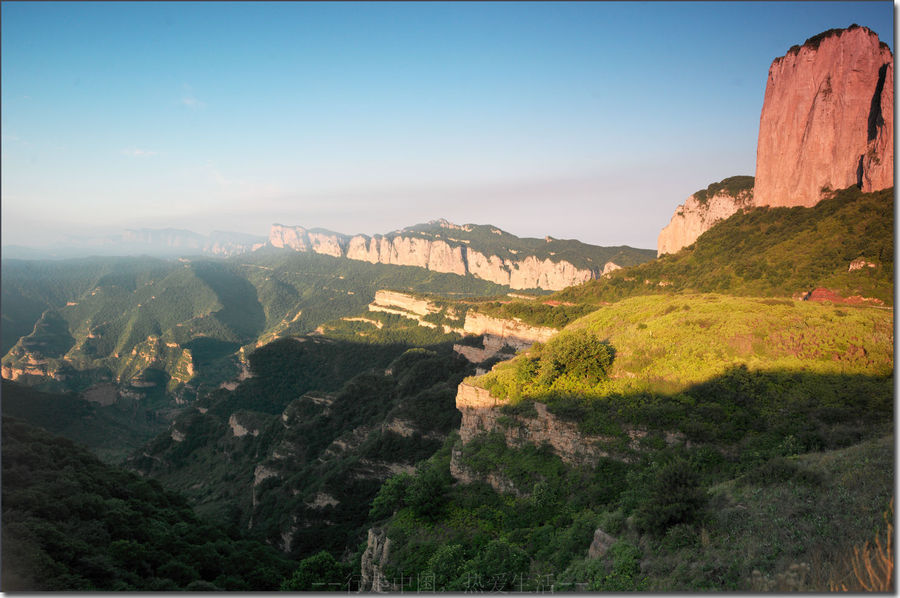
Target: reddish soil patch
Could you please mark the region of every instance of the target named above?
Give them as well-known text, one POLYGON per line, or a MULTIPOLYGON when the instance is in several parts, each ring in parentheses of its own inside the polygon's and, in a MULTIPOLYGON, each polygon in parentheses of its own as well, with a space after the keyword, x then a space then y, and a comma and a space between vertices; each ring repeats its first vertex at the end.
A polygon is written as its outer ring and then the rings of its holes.
POLYGON ((804 299, 808 301, 829 301, 833 303, 850 304, 872 304, 883 305, 883 301, 876 298, 868 298, 857 295, 845 298, 833 291, 826 288, 816 288, 804 299))

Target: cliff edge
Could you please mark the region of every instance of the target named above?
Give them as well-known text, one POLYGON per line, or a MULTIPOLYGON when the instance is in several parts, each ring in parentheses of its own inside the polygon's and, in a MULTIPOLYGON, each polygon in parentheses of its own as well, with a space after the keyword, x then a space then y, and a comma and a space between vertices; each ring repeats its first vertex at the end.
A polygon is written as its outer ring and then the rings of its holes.
POLYGON ((783 56, 775 59, 770 67, 760 120, 754 200, 755 206, 813 206, 823 198, 823 191, 842 189, 854 185, 867 192, 893 186, 893 56, 889 48, 868 28, 854 25, 846 29, 829 30, 809 39, 801 46, 794 46, 783 56))
POLYGON ((693 194, 683 204, 678 206, 669 223, 661 232, 658 238, 658 255, 676 252, 682 248, 692 244, 704 232, 718 222, 727 218, 739 211, 753 206, 753 188, 754 178, 747 176, 735 176, 723 180, 693 194))
POLYGON ((616 269, 648 261, 654 257, 652 250, 637 249, 625 246, 605 247, 591 245, 572 240, 520 238, 489 225, 456 225, 443 219, 372 237, 364 235, 349 236, 325 230, 275 224, 271 227, 268 244, 273 247, 318 253, 373 263, 420 267, 437 272, 472 276, 516 289, 533 289, 558 290, 596 278, 616 269))

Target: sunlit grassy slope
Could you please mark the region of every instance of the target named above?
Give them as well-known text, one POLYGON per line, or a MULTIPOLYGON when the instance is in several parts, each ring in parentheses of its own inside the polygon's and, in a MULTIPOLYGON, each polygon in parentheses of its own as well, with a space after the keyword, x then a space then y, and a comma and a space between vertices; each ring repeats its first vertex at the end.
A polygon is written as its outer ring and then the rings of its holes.
POLYGON ((553 295, 552 299, 574 302, 613 301, 627 296, 685 291, 716 292, 747 296, 789 296, 818 287, 833 289, 844 296, 860 295, 880 299, 889 305, 893 302, 894 188, 864 194, 855 188, 848 188, 810 208, 760 208, 736 214, 707 231, 692 245, 676 253, 635 267, 613 272, 610 276, 566 289, 553 295), (860 258, 871 265, 850 271, 850 263, 860 258))
POLYGON ((893 368, 893 316, 891 310, 877 307, 855 307, 777 299, 734 297, 712 294, 670 296, 656 295, 630 298, 600 309, 568 326, 562 335, 590 334, 611 345, 615 354, 608 378, 588 387, 581 378, 562 374, 550 383, 528 374, 527 362, 541 359, 539 346, 477 379, 476 383, 500 397, 537 399, 568 394, 597 397, 640 392, 677 392, 725 373, 740 365, 752 371, 782 371, 834 375, 889 376, 893 368))

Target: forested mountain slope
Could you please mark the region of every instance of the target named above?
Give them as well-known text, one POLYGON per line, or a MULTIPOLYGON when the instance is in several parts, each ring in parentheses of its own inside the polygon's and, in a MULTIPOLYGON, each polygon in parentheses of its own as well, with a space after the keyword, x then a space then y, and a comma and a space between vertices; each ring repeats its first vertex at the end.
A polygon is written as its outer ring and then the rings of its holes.
POLYGON ((170 262, 145 258, 100 259, 53 262, 3 261, 4 339, 12 345, 2 360, 4 377, 53 389, 82 391, 98 383, 114 383, 124 392, 139 395, 170 393, 192 399, 200 389, 212 389, 238 373, 241 347, 254 348, 275 339, 310 332, 325 321, 360 311, 372 300, 377 289, 425 290, 457 296, 498 294, 505 290, 485 281, 403 267, 363 263, 312 254, 259 253, 226 260, 199 259, 170 262))
POLYGON ((274 590, 296 565, 274 549, 256 541, 241 539, 239 531, 201 521, 182 496, 166 490, 155 480, 141 479, 133 473, 107 465, 79 446, 4 415, 2 430, 3 471, 2 522, 2 588, 5 592, 52 591, 274 590))
POLYGON ((453 403, 457 384, 475 368, 452 351, 450 343, 415 349, 399 343, 370 344, 311 337, 276 341, 250 354, 251 376, 232 391, 222 389, 207 395, 177 417, 169 430, 135 453, 129 466, 187 494, 200 512, 211 517, 238 521, 249 532, 292 554, 308 556, 324 548, 339 555, 363 533, 368 506, 383 481, 397 471, 412 471, 415 463, 432 455, 460 419, 453 403))

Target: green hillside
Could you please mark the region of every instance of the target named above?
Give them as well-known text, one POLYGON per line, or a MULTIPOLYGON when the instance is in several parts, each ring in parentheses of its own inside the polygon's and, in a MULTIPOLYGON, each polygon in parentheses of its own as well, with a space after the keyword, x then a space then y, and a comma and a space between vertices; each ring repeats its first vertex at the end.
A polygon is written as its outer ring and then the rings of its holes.
POLYGON ((494 463, 494 471, 530 474, 535 481, 526 495, 500 494, 484 483, 454 484, 449 472, 452 439, 413 474, 389 479, 372 503, 372 528, 391 541, 390 556, 379 563, 391 591, 512 592, 567 592, 831 591, 842 586, 854 591, 864 590, 851 565, 855 548, 873 555, 876 536, 884 547, 890 527, 894 464, 893 435, 879 436, 874 430, 870 438, 848 448, 797 455, 793 447, 736 475, 725 458, 707 446, 657 453, 633 465, 605 460, 593 471, 568 467, 553 454, 538 448, 513 451, 493 439, 479 443, 470 459, 494 463), (603 531, 605 554, 587 556, 598 529, 603 531))
POLYGON ((455 297, 502 294, 507 289, 482 280, 395 266, 363 263, 312 254, 261 253, 224 260, 202 258, 167 262, 146 258, 75 260, 60 262, 3 261, 4 327, 23 334, 3 357, 2 365, 27 372, 23 379, 52 391, 81 391, 99 382, 117 382, 139 394, 148 395, 148 388, 191 396, 215 387, 238 373, 237 352, 242 347, 254 347, 279 338, 310 333, 324 322, 362 311, 380 288, 431 292, 455 297), (49 376, 38 376, 35 372, 45 371, 49 376))
POLYGON ((100 284, 101 279, 113 280, 119 277, 132 278, 137 275, 150 278, 158 276, 169 270, 170 266, 164 261, 151 258, 84 258, 69 260, 21 260, 3 259, 0 271, 0 301, 2 305, 2 321, 0 351, 4 354, 14 345, 19 338, 30 333, 43 312, 49 308, 63 308, 69 301, 74 301, 100 284))
POLYGON ((728 293, 732 295, 789 297, 822 286, 847 297, 858 295, 877 299, 888 305, 893 304, 894 246, 893 188, 866 194, 851 186, 811 208, 759 208, 736 214, 707 231, 692 245, 678 252, 639 266, 614 272, 608 277, 565 289, 551 296, 554 300, 594 303, 638 295, 687 291, 728 293), (849 272, 851 262, 858 259, 873 264, 849 272))
POLYGON ((848 561, 855 548, 885 532, 883 513, 889 509, 893 488, 893 315, 888 309, 709 294, 635 296, 604 307, 567 325, 556 337, 469 381, 509 400, 500 410, 496 425, 464 444, 453 437, 413 474, 389 479, 371 505, 371 526, 391 540, 391 555, 380 563, 393 590, 512 591, 700 591, 829 590, 834 583, 860 588, 848 561), (562 460, 549 445, 510 447, 503 434, 539 416, 534 402, 546 403, 550 414, 598 440, 606 454, 594 465, 576 466, 562 460), (598 528, 609 537, 606 555, 585 558, 598 528), (457 466, 482 481, 463 482, 450 476, 452 454, 457 466))
POLYGON ((74 441, 89 448, 97 456, 108 463, 119 463, 128 455, 158 434, 167 425, 161 416, 135 400, 121 400, 111 405, 100 405, 72 394, 64 395, 47 393, 3 378, 2 383, 2 415, 18 419, 74 441))
POLYGON ((893 413, 893 316, 889 310, 869 307, 845 307, 799 302, 707 295, 670 297, 654 296, 631 298, 599 310, 567 327, 555 338, 501 365, 473 382, 510 401, 535 400, 547 403, 560 416, 578 421, 581 429, 589 433, 605 433, 626 440, 628 429, 636 425, 662 431, 680 431, 693 441, 777 443, 789 433, 797 435, 804 451, 829 446, 827 429, 831 418, 846 418, 845 433, 861 435, 864 427, 893 413), (606 366, 595 354, 608 355, 606 366))
POLYGON ((157 481, 141 479, 136 474, 106 465, 80 446, 4 415, 2 429, 3 475, 2 500, 2 588, 5 592, 74 591, 275 590, 295 565, 275 550, 256 541, 241 539, 238 531, 200 521, 182 496, 163 489, 157 481))
MULTIPOLYGON (((498 396, 542 399, 563 393, 592 397, 639 392, 680 392, 741 365, 752 371, 791 371, 821 374, 890 376, 893 369, 893 314, 888 308, 849 306, 765 298, 734 297, 716 294, 684 294, 671 296, 657 295, 630 298, 599 309, 567 326, 559 336, 544 345, 538 345, 476 381, 498 396), (580 373, 547 377, 539 374, 555 348, 561 347, 566 339, 589 337, 609 347, 615 356, 605 376, 587 387, 580 373)), ((565 365, 573 368, 577 356, 565 365)))

